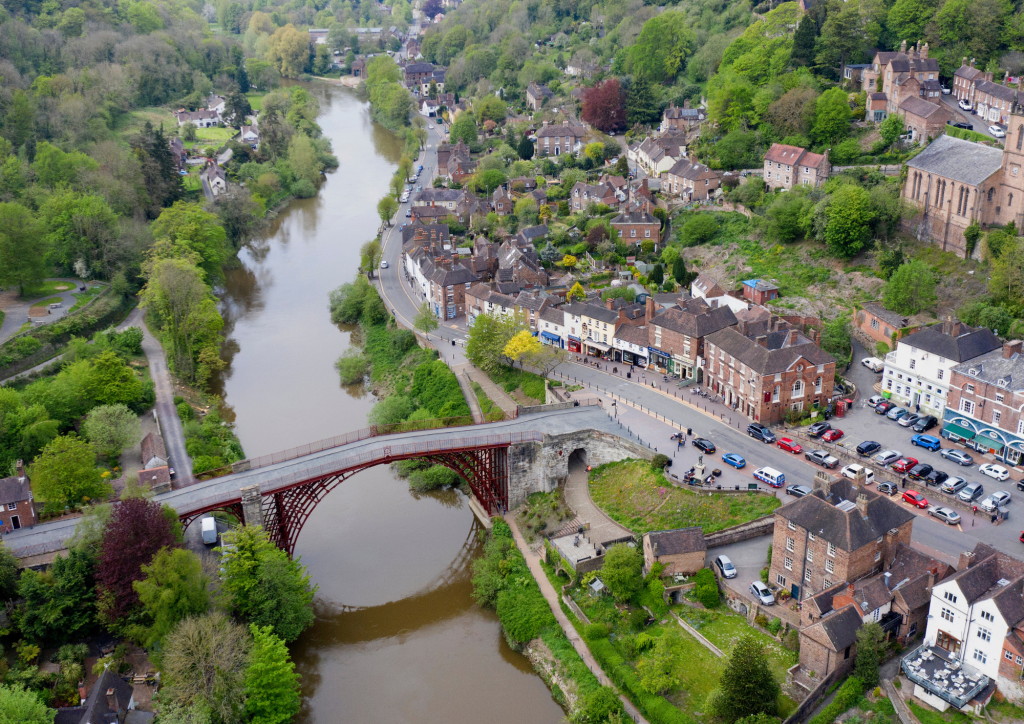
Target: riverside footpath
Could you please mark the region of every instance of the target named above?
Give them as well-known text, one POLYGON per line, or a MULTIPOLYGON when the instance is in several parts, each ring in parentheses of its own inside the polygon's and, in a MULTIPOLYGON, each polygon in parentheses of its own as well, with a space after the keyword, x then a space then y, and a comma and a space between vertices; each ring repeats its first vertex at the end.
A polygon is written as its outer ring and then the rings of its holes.
MULTIPOLYGON (((536 580, 556 619, 574 648, 602 685, 618 690, 604 672, 584 641, 563 611, 558 594, 546 575, 541 565, 539 555, 527 545, 517 526, 514 514, 510 512, 505 514, 504 519, 511 528, 516 544, 526 560, 531 572, 536 580)), ((637 708, 620 692, 619 697, 629 718, 638 724, 649 724, 637 708)))

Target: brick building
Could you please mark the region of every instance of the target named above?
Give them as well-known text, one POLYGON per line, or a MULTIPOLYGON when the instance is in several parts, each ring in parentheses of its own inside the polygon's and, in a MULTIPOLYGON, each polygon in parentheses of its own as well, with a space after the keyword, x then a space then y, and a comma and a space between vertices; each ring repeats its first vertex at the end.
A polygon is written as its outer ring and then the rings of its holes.
POLYGON ((644 533, 642 540, 645 573, 651 570, 655 563, 662 563, 664 567, 662 573, 663 577, 679 575, 692 575, 704 567, 706 552, 706 544, 701 527, 694 527, 644 533))
POLYGON ((739 322, 738 326, 713 333, 706 340, 706 366, 704 370, 704 384, 723 396, 726 403, 752 420, 767 424, 780 422, 788 411, 825 407, 831 399, 834 383, 836 361, 809 337, 778 317, 764 322, 739 322))
POLYGON ((721 185, 721 176, 715 171, 693 159, 684 159, 679 161, 665 173, 662 187, 665 193, 681 197, 684 201, 703 200, 713 197, 721 185))
POLYGON ((884 496, 845 478, 834 481, 827 473, 821 472, 815 478, 813 493, 776 510, 769 578, 770 585, 789 590, 795 599, 802 600, 844 581, 855 581, 883 570, 885 563, 895 556, 897 542, 909 546, 915 515, 884 496))
POLYGON ((678 307, 667 308, 656 312, 656 300, 648 295, 646 302, 646 321, 651 364, 658 369, 678 376, 683 379, 695 379, 700 383, 705 365, 705 338, 737 324, 736 316, 728 306, 712 306, 702 299, 692 299, 680 302, 678 307))
POLYGON ((531 81, 528 85, 526 93, 527 99, 527 104, 535 111, 539 110, 546 101, 552 99, 554 96, 553 92, 545 85, 531 81))
POLYGON ((901 102, 899 109, 904 117, 904 125, 910 135, 910 140, 923 144, 943 134, 947 124, 952 118, 952 113, 938 102, 934 102, 916 96, 907 98, 901 102))
POLYGON ((954 72, 953 93, 957 99, 967 101, 983 122, 991 123, 1006 123, 1016 104, 1021 102, 1021 85, 1013 86, 1009 84, 1009 76, 1005 84, 994 82, 993 74, 974 67, 973 58, 968 65, 968 59, 964 57, 960 68, 954 72))
POLYGON ((570 193, 569 203, 571 211, 575 213, 584 210, 591 204, 602 204, 615 207, 619 202, 615 189, 609 184, 590 185, 583 182, 578 182, 573 187, 570 193))
POLYGON ((640 243, 645 240, 652 240, 657 244, 660 240, 661 225, 659 220, 646 211, 623 212, 613 218, 610 223, 614 231, 621 240, 627 243, 640 243))
POLYGON ((762 305, 770 301, 777 299, 779 295, 779 286, 767 280, 757 279, 750 279, 742 282, 742 293, 744 298, 758 305, 762 305))
POLYGON ((664 132, 671 129, 688 131, 697 127, 706 120, 706 111, 701 108, 690 108, 690 101, 686 98, 682 108, 676 107, 673 101, 664 112, 660 130, 664 132))
POLYGON ((1015 340, 1003 344, 1000 348, 952 367, 944 419, 943 436, 981 451, 991 453, 1001 460, 1015 466, 1019 464, 1024 453, 1024 416, 1021 411, 1024 406, 1024 358, 1021 341, 1015 340))
POLYGON ((798 147, 774 143, 765 155, 763 177, 767 187, 771 190, 782 188, 788 190, 798 186, 820 186, 829 178, 831 166, 828 160, 828 154, 815 154, 798 147))
POLYGON ((23 462, 19 459, 16 463, 16 472, 14 476, 0 479, 0 525, 4 531, 16 530, 27 526, 32 527, 37 522, 30 482, 25 472, 23 462))
POLYGON ((800 669, 794 679, 809 689, 813 689, 821 679, 834 671, 838 670, 840 676, 852 669, 856 654, 856 634, 862 624, 862 619, 854 606, 850 605, 836 612, 832 615, 800 631, 800 669), (807 684, 802 678, 807 677, 807 684))
POLYGON ((543 127, 537 131, 536 151, 538 156, 557 156, 563 153, 578 153, 582 148, 582 142, 586 134, 586 128, 574 121, 564 120, 561 125, 549 125, 547 121, 543 121, 543 127))
POLYGON ((889 346, 893 345, 892 338, 893 334, 908 327, 910 323, 909 318, 890 311, 875 303, 865 303, 861 309, 855 311, 854 318, 854 325, 862 332, 876 342, 881 342, 889 346))

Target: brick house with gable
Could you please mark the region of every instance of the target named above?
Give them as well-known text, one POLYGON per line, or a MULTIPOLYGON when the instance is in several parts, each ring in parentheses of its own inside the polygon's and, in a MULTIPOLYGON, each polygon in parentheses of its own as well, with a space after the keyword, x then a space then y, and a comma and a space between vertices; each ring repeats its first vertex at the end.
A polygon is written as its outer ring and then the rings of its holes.
POLYGON ((528 85, 526 93, 527 103, 533 111, 538 111, 546 101, 552 99, 554 96, 553 92, 545 85, 531 81, 528 85))
POLYGON ((831 166, 828 159, 828 151, 824 154, 814 154, 802 148, 778 143, 774 143, 765 155, 763 177, 768 188, 774 190, 779 188, 788 190, 798 186, 821 186, 830 176, 831 166))
POLYGON ((908 318, 886 309, 877 303, 865 303, 861 309, 855 311, 854 322, 856 328, 876 342, 881 342, 889 346, 893 344, 892 335, 909 326, 911 322, 908 318))
POLYGON ((725 403, 752 420, 767 424, 781 422, 788 410, 800 410, 827 406, 831 399, 834 383, 836 361, 809 337, 778 317, 765 322, 751 323, 742 321, 734 328, 727 328, 709 335, 706 341, 707 362, 704 371, 704 384, 723 396, 725 403))
POLYGON ((582 142, 586 134, 586 128, 574 121, 564 120, 561 125, 551 124, 543 120, 542 128, 537 131, 536 135, 537 139, 536 148, 538 156, 557 156, 563 153, 578 153, 582 148, 582 142))
POLYGON ((737 324, 736 316, 728 306, 712 306, 700 298, 683 301, 677 306, 657 311, 655 298, 649 296, 646 300, 646 322, 651 365, 686 379, 701 381, 704 369, 705 340, 708 336, 737 324))
POLYGON ((664 111, 660 130, 664 132, 671 129, 688 131, 698 126, 706 120, 706 111, 701 108, 691 108, 689 99, 685 99, 682 108, 676 107, 675 103, 671 102, 669 107, 664 111))
POLYGON ((667 577, 678 575, 691 575, 704 568, 706 553, 706 543, 701 527, 694 526, 680 529, 653 531, 643 534, 642 541, 645 574, 650 571, 656 562, 664 565, 662 576, 667 577))
POLYGON ((30 481, 26 474, 23 462, 18 460, 15 467, 15 475, 0 479, 0 525, 5 532, 35 525, 37 521, 30 481))
POLYGON ((900 102, 899 111, 903 114, 905 127, 910 132, 911 140, 921 143, 925 143, 930 139, 936 138, 944 133, 948 121, 952 120, 952 113, 946 108, 938 104, 913 95, 900 102))
POLYGON ((632 211, 618 214, 610 222, 612 229, 623 242, 639 244, 646 240, 651 240, 656 244, 660 243, 661 222, 646 211, 632 211))
POLYGON ((719 173, 693 159, 681 159, 665 173, 662 188, 664 192, 675 196, 679 196, 686 201, 703 200, 713 197, 716 191, 720 188, 721 180, 719 173))

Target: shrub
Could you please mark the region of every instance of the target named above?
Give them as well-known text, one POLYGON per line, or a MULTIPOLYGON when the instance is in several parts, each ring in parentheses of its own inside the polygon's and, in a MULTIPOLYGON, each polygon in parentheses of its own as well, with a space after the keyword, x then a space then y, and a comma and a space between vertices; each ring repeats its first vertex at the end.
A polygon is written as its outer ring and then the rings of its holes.
POLYGON ((760 574, 761 581, 767 585, 769 577, 769 570, 766 566, 766 568, 761 569, 760 574))
POLYGON ((720 596, 717 584, 711 584, 707 585, 698 585, 695 590, 695 598, 707 608, 714 608, 718 606, 720 602, 720 596))
POLYGON ((782 621, 778 618, 773 618, 768 624, 766 628, 773 635, 778 635, 778 634, 782 627, 782 621))
POLYGON ((454 471, 442 465, 435 465, 425 470, 415 471, 410 476, 410 486, 413 490, 420 491, 434 490, 446 487, 458 487, 463 479, 454 471))
POLYGON ((713 571, 709 568, 704 568, 693 575, 693 580, 698 586, 702 585, 715 584, 715 577, 713 571))
POLYGON ((623 709, 622 703, 614 688, 601 686, 583 695, 574 721, 589 722, 602 722, 609 721, 612 715, 621 716, 623 709))
POLYGON ((767 628, 769 622, 767 616, 759 613, 755 617, 755 623, 762 627, 767 628))
POLYGON ((682 228, 680 235, 683 246, 687 247, 702 244, 708 241, 716 235, 718 231, 718 221, 713 215, 705 213, 698 213, 687 221, 682 228))
POLYGON ((14 350, 17 355, 22 358, 30 356, 39 350, 43 346, 40 340, 30 336, 26 336, 17 339, 14 343, 14 350))
POLYGON ((795 629, 790 629, 785 635, 782 642, 784 647, 790 650, 798 652, 799 650, 799 632, 795 629))
POLYGON ((637 609, 630 612, 629 617, 629 626, 632 631, 640 631, 642 630, 647 619, 647 613, 642 609, 637 609))
POLYGON ((310 198, 316 195, 317 190, 314 184, 307 179, 300 179, 292 184, 290 188, 292 194, 298 198, 310 198))
POLYGON ((663 470, 670 462, 669 456, 659 453, 652 458, 651 465, 652 470, 659 472, 663 470))
POLYGON ((823 709, 809 724, 830 724, 841 714, 849 709, 861 696, 864 688, 861 680, 855 677, 849 677, 841 687, 830 704, 823 709))
POLYGON ((186 402, 183 401, 178 403, 176 407, 178 415, 182 422, 188 421, 194 419, 194 409, 186 402))
POLYGON ((355 384, 362 381, 366 374, 369 366, 369 360, 361 352, 358 348, 350 347, 336 360, 335 364, 340 376, 341 383, 345 385, 355 384))
POLYGON ((606 624, 602 623, 592 623, 585 626, 583 634, 587 641, 605 638, 609 637, 609 630, 606 624))

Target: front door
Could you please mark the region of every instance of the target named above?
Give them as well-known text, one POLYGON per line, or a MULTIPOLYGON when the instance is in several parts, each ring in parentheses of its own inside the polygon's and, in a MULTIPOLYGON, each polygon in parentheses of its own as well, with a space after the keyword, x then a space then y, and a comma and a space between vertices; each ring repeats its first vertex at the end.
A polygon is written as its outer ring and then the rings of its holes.
POLYGON ((800 600, 799 593, 800 595, 800 590, 799 586, 794 582, 791 586, 791 592, 792 598, 796 601, 800 600))
POLYGON ((20 517, 17 515, 12 515, 11 518, 12 529, 17 530, 21 528, 20 517))

